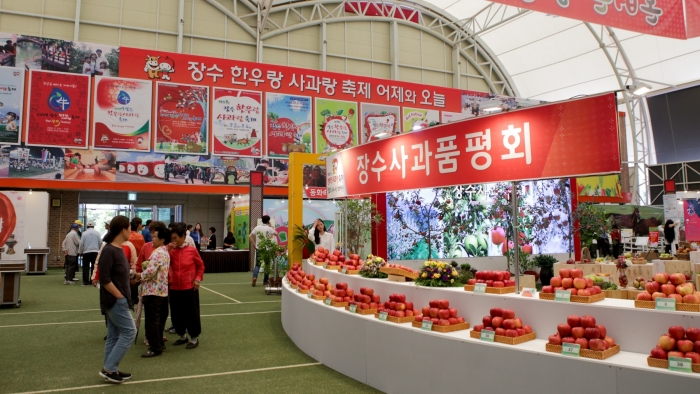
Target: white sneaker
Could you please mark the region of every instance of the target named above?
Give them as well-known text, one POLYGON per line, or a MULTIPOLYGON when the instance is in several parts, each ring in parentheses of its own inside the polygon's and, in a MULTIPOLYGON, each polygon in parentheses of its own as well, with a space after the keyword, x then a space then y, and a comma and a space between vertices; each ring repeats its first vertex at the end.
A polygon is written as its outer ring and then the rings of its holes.
POLYGON ((64 283, 62 284, 67 285, 72 285, 75 283, 71 281, 64 281, 64 283))

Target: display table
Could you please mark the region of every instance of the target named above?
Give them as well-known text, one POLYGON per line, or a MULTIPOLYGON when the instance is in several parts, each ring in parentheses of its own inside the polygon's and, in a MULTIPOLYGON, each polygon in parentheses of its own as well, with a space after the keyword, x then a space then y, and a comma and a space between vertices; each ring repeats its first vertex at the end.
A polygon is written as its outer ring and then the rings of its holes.
POLYGON ((26 265, 26 260, 18 260, 2 259, 0 262, 0 306, 13 305, 19 309, 21 301, 19 298, 21 273, 25 271, 26 265))
POLYGON ((26 270, 27 274, 45 274, 48 268, 48 256, 50 252, 50 248, 35 248, 31 249, 23 249, 26 256, 26 270))
POLYGON ((327 277, 332 283, 347 282, 350 288, 370 287, 385 300, 392 293, 403 293, 419 309, 432 299, 447 298, 473 326, 493 307, 510 308, 537 332, 537 339, 517 346, 484 342, 469 337, 469 330, 445 334, 423 331, 410 325, 381 322, 372 316, 352 314, 342 308, 334 308, 295 292, 284 283, 282 293, 282 323, 286 333, 301 350, 328 367, 384 392, 410 393, 425 392, 479 392, 496 388, 500 392, 544 392, 591 393, 591 379, 595 379, 595 393, 622 393, 663 392, 672 386, 675 391, 696 390, 700 374, 685 374, 647 366, 646 355, 671 324, 689 326, 692 318, 679 312, 665 312, 633 308, 633 302, 628 300, 607 300, 594 304, 568 304, 523 297, 514 294, 496 295, 465 292, 462 288, 441 289, 418 287, 411 283, 392 282, 347 275, 305 264, 304 270, 319 277, 327 277), (569 314, 592 314, 622 346, 622 352, 606 360, 571 358, 545 351, 546 339, 569 314))
POLYGON ((205 266, 205 273, 240 272, 249 272, 249 250, 217 250, 215 251, 201 251, 200 253, 205 266))

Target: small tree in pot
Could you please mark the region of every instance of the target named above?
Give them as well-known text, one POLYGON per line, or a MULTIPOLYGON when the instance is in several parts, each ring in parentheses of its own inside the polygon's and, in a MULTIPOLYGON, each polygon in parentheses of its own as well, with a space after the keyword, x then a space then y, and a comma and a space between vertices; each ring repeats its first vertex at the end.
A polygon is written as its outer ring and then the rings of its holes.
MULTIPOLYGON (((346 247, 345 254, 350 254, 354 253, 362 255, 363 248, 370 243, 372 224, 379 224, 383 219, 381 215, 377 213, 375 204, 368 199, 347 199, 346 201, 338 204, 341 217, 347 217, 347 238, 344 243, 346 247)), ((345 229, 340 226, 339 230, 342 235, 345 229)))
POLYGON ((534 257, 534 264, 540 268, 540 280, 543 286, 549 285, 551 279, 554 275, 553 270, 553 264, 557 262, 557 259, 550 255, 539 255, 534 257))
POLYGON ((281 256, 283 261, 286 254, 286 249, 280 246, 271 238, 264 236, 264 234, 258 233, 261 241, 256 245, 258 258, 261 262, 261 270, 266 274, 275 276, 269 278, 269 287, 281 287, 281 279, 284 275, 288 266, 284 261, 280 264, 280 258, 281 256), (275 262, 277 262, 277 269, 275 273, 275 262))

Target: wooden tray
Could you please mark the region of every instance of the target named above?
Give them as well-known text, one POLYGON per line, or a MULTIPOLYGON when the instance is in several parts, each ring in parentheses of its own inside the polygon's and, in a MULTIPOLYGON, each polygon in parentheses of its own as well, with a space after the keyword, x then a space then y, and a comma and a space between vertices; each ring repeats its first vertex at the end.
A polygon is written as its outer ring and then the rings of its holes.
POLYGON ((344 307, 348 306, 349 303, 347 302, 339 302, 331 301, 331 302, 330 306, 337 307, 344 307))
MULTIPOLYGON (((465 330, 470 328, 470 323, 466 322, 465 323, 461 323, 453 325, 445 326, 441 326, 434 324, 432 326, 431 331, 445 333, 458 331, 465 330)), ((422 328, 422 322, 418 322, 414 319, 412 322, 412 326, 415 328, 422 328)))
MULTIPOLYGON (((676 303, 676 311, 693 312, 700 312, 700 304, 696 304, 676 303)), ((654 309, 656 305, 655 301, 651 301, 635 300, 635 308, 654 309)))
POLYGON ((298 285, 294 284, 292 284, 289 286, 293 289, 297 289, 298 285))
MULTIPOLYGON (((653 367, 668 369, 668 360, 652 358, 653 357, 649 357, 647 358, 648 364, 648 366, 653 367)), ((696 373, 700 373, 700 364, 691 364, 692 366, 692 372, 696 373)))
MULTIPOLYGON (((408 316, 401 318, 399 318, 391 316, 387 316, 387 321, 400 324, 404 323, 408 323, 414 320, 416 316, 408 316)), ((374 314, 376 318, 379 318, 379 314, 378 312, 374 314)))
MULTIPOLYGON (((355 313, 360 315, 364 315, 377 314, 377 309, 369 309, 363 310, 358 308, 355 313)), ((349 311, 350 307, 350 305, 349 305, 344 308, 349 311)))
POLYGON ((301 289, 297 289, 297 292, 301 294, 306 294, 311 290, 307 289, 305 290, 301 289))
POLYGON ((410 272, 396 268, 382 267, 381 269, 380 267, 380 272, 392 275, 405 276, 403 277, 409 278, 414 280, 418 278, 419 274, 410 272))
MULTIPOLYGON (((583 296, 573 295, 569 298, 571 302, 580 303, 592 303, 604 300, 605 298, 605 293, 602 293, 591 296, 583 296)), ((555 300, 555 293, 543 293, 539 293, 539 299, 548 300, 555 300)))
MULTIPOLYGON (((536 332, 531 333, 516 337, 511 337, 496 335, 494 337, 494 342, 496 342, 511 345, 517 345, 529 341, 536 339, 536 332)), ((471 338, 479 339, 481 334, 478 332, 472 330, 470 333, 471 338)))
MULTIPOLYGON (((659 257, 660 260, 672 260, 675 258, 671 257, 659 257)), ((667 360, 662 360, 665 361, 667 360)), ((655 358, 654 360, 656 360, 655 358)))
POLYGON ((319 300, 321 301, 325 300, 326 296, 321 295, 323 296, 314 295, 312 294, 311 298, 315 300, 319 300))
MULTIPOLYGON (((510 286, 512 287, 495 288, 497 287, 488 287, 485 289, 485 293, 492 294, 498 294, 515 293, 515 286, 510 286)), ((467 291, 473 292, 475 286, 473 285, 464 285, 464 290, 467 291)))
MULTIPOLYGON (((607 350, 603 351, 599 351, 587 349, 580 349, 580 357, 602 360, 606 359, 620 352, 620 348, 617 344, 607 350)), ((562 345, 555 345, 547 343, 546 346, 546 351, 551 352, 558 353, 562 352, 562 345)))
POLYGON ((675 255, 677 260, 690 260, 690 257, 688 253, 678 253, 675 255))
MULTIPOLYGON (((348 275, 355 275, 359 274, 359 270, 347 270, 345 274, 348 275)), ((342 273, 342 270, 339 271, 342 273)))
POLYGON ((331 270, 339 271, 340 270, 340 266, 336 265, 332 266, 327 264, 326 269, 331 270))
POLYGON ((627 300, 628 298, 628 290, 624 289, 620 290, 603 290, 603 294, 604 293, 606 298, 623 299, 627 300))
POLYGON ((314 265, 318 266, 322 266, 326 263, 324 262, 314 262, 314 265))

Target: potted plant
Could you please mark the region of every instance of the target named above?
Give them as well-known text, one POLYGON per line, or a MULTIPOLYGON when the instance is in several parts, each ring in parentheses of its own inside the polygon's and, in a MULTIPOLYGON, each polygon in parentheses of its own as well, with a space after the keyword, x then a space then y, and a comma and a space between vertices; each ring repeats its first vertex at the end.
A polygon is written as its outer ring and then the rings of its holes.
POLYGON ((534 257, 534 264, 540 268, 540 272, 539 273, 541 282, 543 286, 549 285, 551 279, 554 275, 553 270, 553 264, 557 262, 557 259, 550 255, 543 255, 545 254, 534 257))
POLYGON ((362 254, 366 244, 370 245, 372 225, 377 225, 381 223, 383 219, 382 215, 377 212, 377 207, 368 199, 348 199, 343 203, 339 204, 340 217, 347 218, 347 225, 345 230, 342 221, 339 230, 342 235, 347 228, 347 238, 344 243, 346 247, 345 254, 362 254))
POLYGON ((268 275, 273 275, 268 279, 270 288, 282 287, 281 286, 283 274, 280 273, 280 269, 286 270, 286 264, 284 261, 280 265, 280 259, 286 259, 286 249, 278 245, 273 239, 264 236, 260 236, 261 241, 256 245, 257 251, 257 256, 261 263, 261 270, 268 275))
POLYGON ((308 259, 312 255, 315 249, 314 243, 309 239, 308 234, 308 230, 298 225, 295 225, 293 237, 293 242, 302 247, 302 259, 308 259))

